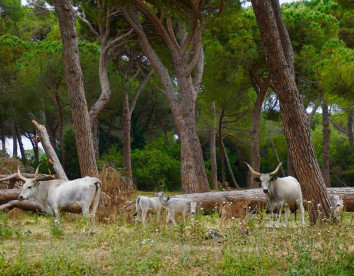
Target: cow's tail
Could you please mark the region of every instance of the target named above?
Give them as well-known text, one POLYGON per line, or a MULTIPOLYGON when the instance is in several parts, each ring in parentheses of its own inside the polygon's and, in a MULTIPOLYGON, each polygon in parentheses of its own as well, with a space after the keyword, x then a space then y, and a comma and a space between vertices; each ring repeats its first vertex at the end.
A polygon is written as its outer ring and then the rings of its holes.
POLYGON ((138 196, 136 200, 136 215, 139 216, 139 212, 141 209, 140 203, 141 197, 142 196, 138 196))
POLYGON ((95 215, 98 206, 101 201, 102 204, 102 196, 101 198, 102 190, 102 186, 101 182, 97 179, 98 180, 94 183, 95 189, 95 193, 92 201, 91 208, 92 211, 95 215))

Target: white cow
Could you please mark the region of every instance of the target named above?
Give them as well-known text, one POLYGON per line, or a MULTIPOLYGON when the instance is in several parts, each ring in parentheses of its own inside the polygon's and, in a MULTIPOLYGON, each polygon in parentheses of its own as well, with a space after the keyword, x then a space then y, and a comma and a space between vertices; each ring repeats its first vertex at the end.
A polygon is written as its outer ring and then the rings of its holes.
POLYGON ((175 220, 175 214, 177 213, 181 213, 183 214, 184 224, 186 223, 186 215, 190 215, 191 219, 192 225, 194 225, 194 218, 196 211, 197 203, 189 199, 179 198, 168 198, 166 204, 168 212, 166 219, 166 221, 167 225, 171 219, 173 223, 176 227, 178 225, 177 224, 175 220))
POLYGON ((156 197, 138 196, 136 200, 136 210, 137 216, 136 220, 139 220, 141 216, 141 219, 142 223, 145 227, 145 221, 147 213, 156 213, 159 220, 160 213, 164 202, 165 201, 164 192, 158 192, 156 197))
POLYGON ((18 168, 18 175, 25 182, 21 193, 19 196, 20 199, 33 199, 41 208, 45 212, 54 216, 55 225, 60 227, 60 210, 66 208, 70 208, 71 205, 77 204, 81 207, 83 214, 92 223, 91 230, 93 232, 94 221, 101 194, 101 183, 99 179, 92 177, 85 177, 70 181, 57 180, 43 181, 38 181, 38 167, 37 167, 34 179, 28 179, 22 176, 18 168))
POLYGON ((261 173, 254 171, 252 167, 247 163, 245 162, 252 173, 255 176, 254 181, 259 182, 266 196, 270 212, 270 227, 273 227, 273 212, 276 207, 277 209, 277 220, 276 227, 279 227, 281 216, 282 209, 285 207, 285 220, 284 227, 287 227, 288 223, 288 219, 290 215, 290 211, 289 206, 295 203, 300 211, 301 217, 301 223, 304 227, 304 210, 302 197, 302 193, 300 185, 296 178, 290 176, 286 177, 278 178, 274 175, 279 171, 282 161, 273 172, 269 173, 261 173))

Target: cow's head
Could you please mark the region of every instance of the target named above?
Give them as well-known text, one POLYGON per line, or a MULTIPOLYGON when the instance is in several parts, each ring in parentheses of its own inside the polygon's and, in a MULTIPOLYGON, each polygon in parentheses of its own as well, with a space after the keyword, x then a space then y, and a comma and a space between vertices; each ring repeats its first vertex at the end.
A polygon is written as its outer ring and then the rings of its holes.
POLYGON ((186 203, 189 205, 190 209, 190 211, 191 215, 195 215, 197 206, 197 203, 193 201, 186 203))
POLYGON ((36 194, 38 187, 39 183, 38 178, 38 174, 39 166, 38 166, 35 172, 35 177, 32 179, 28 179, 23 176, 20 172, 19 167, 18 168, 18 175, 22 181, 23 180, 25 182, 23 186, 21 194, 19 195, 19 199, 24 200, 24 199, 28 199, 32 197, 36 194))
POLYGON ((279 163, 277 167, 273 172, 269 173, 261 173, 257 172, 246 162, 245 162, 252 174, 255 176, 254 181, 256 181, 262 188, 264 193, 268 193, 270 184, 278 179, 277 178, 276 176, 275 176, 279 170, 282 164, 282 162, 279 163))
POLYGON ((334 195, 330 197, 330 201, 331 201, 332 208, 334 208, 336 214, 337 214, 342 210, 344 206, 343 203, 343 199, 340 198, 339 195, 334 195))
POLYGON ((166 199, 164 195, 164 192, 159 192, 155 195, 157 196, 158 200, 161 204, 165 204, 166 199))

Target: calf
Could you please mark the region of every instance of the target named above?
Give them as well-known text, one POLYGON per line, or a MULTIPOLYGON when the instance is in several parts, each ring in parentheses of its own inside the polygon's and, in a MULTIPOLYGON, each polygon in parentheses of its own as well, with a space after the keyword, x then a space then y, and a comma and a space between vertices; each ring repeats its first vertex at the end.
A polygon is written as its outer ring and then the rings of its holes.
POLYGON ((343 199, 340 198, 339 195, 331 195, 330 198, 332 208, 334 208, 334 214, 338 220, 338 214, 342 211, 344 207, 343 203, 343 199))
POLYGON ((92 223, 91 232, 93 232, 93 225, 101 194, 101 183, 99 179, 92 177, 85 177, 70 181, 57 180, 45 181, 38 181, 38 168, 37 166, 34 179, 27 179, 23 177, 18 168, 18 175, 25 182, 21 193, 19 196, 20 200, 27 199, 32 199, 40 206, 42 211, 54 216, 55 226, 60 227, 60 211, 73 205, 77 204, 81 207, 84 217, 89 218, 92 223))
POLYGON ((239 218, 241 222, 241 226, 243 227, 247 224, 248 220, 248 208, 249 202, 247 201, 242 201, 244 202, 240 202, 235 205, 231 205, 227 203, 223 203, 220 205, 219 226, 219 231, 221 228, 221 224, 223 223, 225 227, 225 225, 229 219, 238 218, 239 218))
POLYGON ((297 205, 298 209, 300 209, 301 219, 301 223, 304 227, 304 210, 302 197, 302 193, 300 185, 296 178, 290 176, 281 178, 278 178, 275 176, 279 170, 282 163, 281 161, 276 169, 270 173, 261 173, 254 171, 252 167, 247 163, 245 162, 252 173, 255 177, 254 180, 260 184, 265 194, 270 212, 270 221, 269 226, 273 228, 273 212, 276 207, 277 209, 277 220, 276 227, 279 227, 281 216, 282 209, 285 207, 285 220, 284 227, 287 227, 288 223, 288 219, 290 215, 290 211, 289 206, 295 204, 297 205))
POLYGON ((157 218, 159 218, 161 210, 162 207, 165 200, 164 193, 162 192, 158 192, 157 197, 138 196, 136 200, 136 210, 137 216, 136 220, 139 220, 141 216, 141 219, 142 223, 145 227, 145 221, 147 213, 155 213, 157 214, 157 218))
POLYGON ((175 214, 178 213, 182 213, 183 215, 183 220, 185 225, 186 221, 186 216, 190 214, 192 225, 194 225, 194 219, 196 211, 197 203, 189 199, 179 198, 168 198, 166 204, 168 213, 166 219, 166 223, 167 225, 171 219, 175 227, 177 224, 175 220, 175 214))

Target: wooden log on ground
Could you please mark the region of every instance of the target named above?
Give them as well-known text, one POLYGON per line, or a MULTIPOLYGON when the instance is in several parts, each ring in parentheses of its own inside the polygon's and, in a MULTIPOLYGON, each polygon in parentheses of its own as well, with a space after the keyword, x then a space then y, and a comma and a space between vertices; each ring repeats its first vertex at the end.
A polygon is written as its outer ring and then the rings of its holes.
POLYGON ((17 188, 13 189, 8 189, 0 190, 0 204, 3 204, 8 202, 14 200, 18 199, 19 194, 21 193, 21 189, 17 188))
MULTIPOLYGON (((259 205, 263 207, 267 206, 265 196, 261 188, 257 189, 239 190, 226 191, 214 192, 201 193, 187 194, 175 195, 171 196, 171 197, 192 199, 201 205, 198 205, 206 211, 211 211, 224 202, 235 202, 243 200, 250 200, 250 206, 253 207, 259 205)), ((343 200, 346 211, 354 211, 354 187, 346 187, 344 188, 327 188, 329 195, 338 194, 343 200)))

